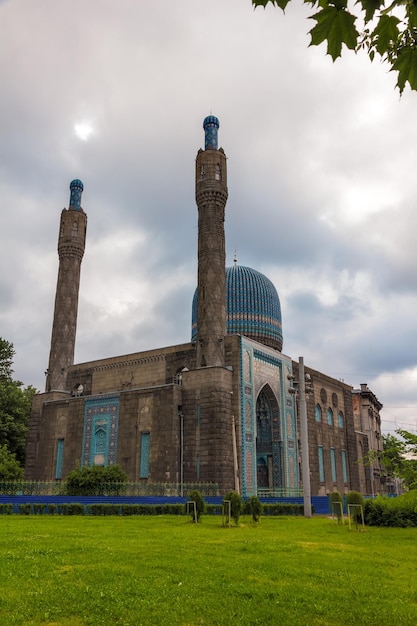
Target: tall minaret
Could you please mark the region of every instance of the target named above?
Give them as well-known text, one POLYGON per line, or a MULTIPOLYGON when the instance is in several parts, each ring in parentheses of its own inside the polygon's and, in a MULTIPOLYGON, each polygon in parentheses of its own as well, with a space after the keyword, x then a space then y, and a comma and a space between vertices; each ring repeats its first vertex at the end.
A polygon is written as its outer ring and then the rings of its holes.
POLYGON ((218 149, 218 135, 219 121, 217 117, 210 115, 204 119, 203 126, 205 133, 205 150, 199 149, 196 160, 196 201, 198 208, 198 302, 197 325, 197 367, 210 366, 225 366, 224 338, 226 333, 226 288, 225 265, 225 235, 224 230, 225 208, 228 195, 227 186, 227 167, 226 156, 222 148, 218 149))
POLYGON ((49 362, 46 383, 46 392, 55 391, 68 391, 66 387, 66 380, 67 368, 73 364, 76 332, 81 264, 85 248, 87 216, 81 207, 81 197, 83 189, 83 183, 77 179, 70 182, 70 200, 68 209, 63 209, 61 216, 58 244, 59 266, 49 362))

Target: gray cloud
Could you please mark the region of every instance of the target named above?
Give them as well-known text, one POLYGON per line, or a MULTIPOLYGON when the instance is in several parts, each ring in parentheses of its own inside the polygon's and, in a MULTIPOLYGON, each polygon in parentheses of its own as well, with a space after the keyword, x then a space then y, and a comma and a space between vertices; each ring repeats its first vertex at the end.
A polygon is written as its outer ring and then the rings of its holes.
POLYGON ((158 0, 151 3, 67 0, 0 2, 0 69, 2 80, 0 123, 1 262, 0 297, 1 335, 16 344, 16 377, 42 388, 48 356, 58 262, 56 248, 60 211, 68 204, 70 179, 80 177, 84 181, 83 206, 88 215, 88 239, 82 270, 76 359, 82 361, 187 341, 190 335, 191 301, 196 282, 197 218, 194 197, 194 158, 203 141, 202 120, 211 110, 221 119, 220 140, 228 156, 229 197, 226 221, 228 265, 236 249, 239 262, 265 272, 277 285, 283 309, 284 352, 353 385, 368 382, 385 406, 383 427, 389 431, 401 420, 413 424, 417 403, 416 311, 417 305, 414 187, 415 94, 406 92, 400 100, 394 89, 395 78, 384 66, 348 53, 334 65, 323 49, 308 48, 308 7, 290 7, 285 17, 279 9, 252 10, 249 0, 212 1, 209 12, 202 0, 180 3, 158 0), (77 123, 92 127, 87 141, 75 134, 77 123))

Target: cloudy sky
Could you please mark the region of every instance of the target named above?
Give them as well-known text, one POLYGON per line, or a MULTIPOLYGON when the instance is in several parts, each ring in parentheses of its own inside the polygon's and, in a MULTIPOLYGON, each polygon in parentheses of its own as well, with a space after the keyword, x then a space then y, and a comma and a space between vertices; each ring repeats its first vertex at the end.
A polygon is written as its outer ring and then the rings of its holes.
POLYGON ((253 10, 250 0, 154 0, 148 2, 133 0, 0 0, 0 176, 1 212, 0 335, 16 346, 15 377, 43 391, 48 357, 58 263, 56 247, 61 209, 68 206, 70 180, 80 178, 85 182, 82 205, 88 216, 88 240, 82 267, 76 358, 77 362, 185 342, 190 338, 192 295, 196 285, 197 213, 194 198, 194 158, 204 141, 202 120, 210 112, 220 117, 219 141, 227 153, 229 195, 226 223, 228 265, 237 251, 238 262, 265 273, 278 288, 283 313, 284 353, 356 387, 366 381, 383 404, 383 431, 401 427, 417 431, 417 267, 415 175, 416 167, 417 93, 395 91, 396 78, 384 65, 349 52, 334 65, 323 47, 308 49, 309 9, 297 3, 283 15, 279 9, 253 10))

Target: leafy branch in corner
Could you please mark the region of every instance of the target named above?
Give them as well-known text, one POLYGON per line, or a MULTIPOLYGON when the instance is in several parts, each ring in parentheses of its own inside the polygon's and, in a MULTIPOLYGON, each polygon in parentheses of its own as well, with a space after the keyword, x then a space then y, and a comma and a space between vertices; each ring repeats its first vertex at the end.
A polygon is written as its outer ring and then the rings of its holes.
MULTIPOLYGON (((317 23, 309 32, 311 36, 311 45, 319 45, 327 40, 327 52, 334 61, 341 56, 343 45, 353 51, 365 50, 372 62, 377 55, 390 66, 390 70, 398 73, 396 85, 402 95, 407 82, 412 90, 417 90, 417 0, 395 0, 386 6, 384 0, 357 0, 354 13, 349 10, 347 0, 304 0, 305 3, 318 11, 309 17, 317 23), (363 25, 361 32, 356 26, 358 17, 363 25)), ((271 4, 284 10, 292 0, 251 0, 255 7, 271 4)))

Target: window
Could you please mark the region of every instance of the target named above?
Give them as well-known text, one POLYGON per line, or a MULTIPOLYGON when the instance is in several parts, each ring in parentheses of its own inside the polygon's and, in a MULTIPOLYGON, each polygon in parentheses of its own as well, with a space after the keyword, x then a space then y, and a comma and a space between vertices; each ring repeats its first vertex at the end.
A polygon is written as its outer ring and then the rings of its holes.
POLYGON ((141 445, 140 468, 140 478, 149 478, 149 467, 150 445, 150 432, 143 432, 141 435, 141 445))
POLYGON ((197 404, 196 411, 197 422, 197 426, 200 426, 200 404, 197 404))
POLYGON ((348 482, 347 471, 347 461, 346 452, 345 450, 341 450, 342 465, 343 477, 343 482, 346 483, 348 482))
POLYGON ((315 407, 315 418, 316 422, 321 422, 322 416, 322 411, 320 405, 317 404, 315 407))
POLYGON ((339 428, 343 428, 344 426, 344 420, 342 412, 339 412, 338 415, 338 426, 339 428))
POLYGON ((55 479, 58 480, 62 479, 62 468, 63 464, 64 448, 64 439, 59 439, 58 438, 57 443, 56 464, 55 479))
POLYGON ((323 453, 323 448, 322 446, 318 446, 318 451, 319 471, 319 478, 320 482, 324 482, 325 480, 324 460, 323 453))
POLYGON ((327 411, 327 421, 328 425, 333 425, 333 412, 331 408, 328 408, 327 411))
POLYGON ((334 448, 330 448, 331 471, 332 475, 332 481, 335 482, 337 481, 336 465, 335 450, 334 448))

